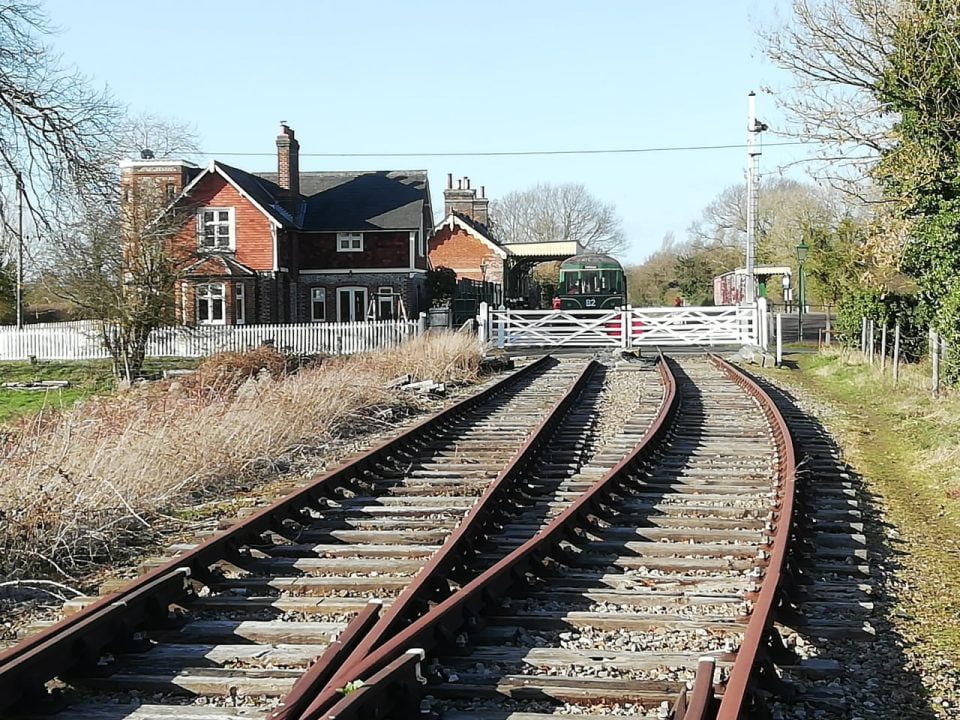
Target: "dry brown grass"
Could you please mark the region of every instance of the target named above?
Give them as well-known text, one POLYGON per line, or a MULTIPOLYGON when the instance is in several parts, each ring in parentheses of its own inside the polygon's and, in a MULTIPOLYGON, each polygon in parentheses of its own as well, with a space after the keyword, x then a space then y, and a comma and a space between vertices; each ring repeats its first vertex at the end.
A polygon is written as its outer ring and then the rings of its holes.
POLYGON ((277 457, 298 444, 316 445, 375 429, 374 416, 385 407, 407 412, 423 403, 409 393, 385 388, 387 381, 410 372, 415 378, 468 383, 479 375, 479 353, 475 337, 450 334, 417 338, 391 351, 324 360, 292 373, 284 356, 267 350, 213 357, 192 377, 86 401, 64 412, 18 422, 2 440, 0 462, 0 579, 35 578, 72 579, 105 562, 128 554, 153 536, 156 518, 205 497, 229 495, 253 462, 277 457))

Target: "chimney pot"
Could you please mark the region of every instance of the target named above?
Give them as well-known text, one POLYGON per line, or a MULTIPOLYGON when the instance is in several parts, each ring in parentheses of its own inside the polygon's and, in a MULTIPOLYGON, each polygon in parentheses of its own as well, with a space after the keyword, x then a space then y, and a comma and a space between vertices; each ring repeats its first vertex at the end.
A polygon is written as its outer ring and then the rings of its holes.
POLYGON ((453 183, 453 178, 452 173, 448 173, 447 176, 447 189, 452 189, 453 183))
POLYGON ((462 189, 462 179, 458 179, 457 184, 457 189, 462 189))
POLYGON ((464 179, 465 189, 470 189, 470 178, 465 176, 464 179))
POLYGON ((485 198, 485 186, 481 184, 480 189, 480 197, 481 199, 485 198))

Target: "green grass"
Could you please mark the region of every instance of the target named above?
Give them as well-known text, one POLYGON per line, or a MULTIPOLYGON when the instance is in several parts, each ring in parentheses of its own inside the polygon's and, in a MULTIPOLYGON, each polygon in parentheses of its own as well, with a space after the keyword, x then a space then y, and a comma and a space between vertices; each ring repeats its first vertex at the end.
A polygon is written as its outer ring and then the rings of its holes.
MULTIPOLYGON (((0 390, 0 423, 28 414, 51 408, 57 409, 70 406, 78 400, 92 395, 110 392, 115 388, 110 362, 106 360, 88 361, 50 361, 33 364, 26 362, 0 362, 0 383, 51 380, 65 380, 70 382, 69 388, 44 391, 0 390)), ((177 358, 150 359, 145 363, 144 374, 151 376, 171 368, 188 368, 196 366, 196 360, 177 358)))
MULTIPOLYGON (((829 352, 821 354, 793 356, 801 371, 789 373, 788 382, 799 385, 815 397, 843 411, 826 422, 841 441, 848 460, 864 478, 870 489, 881 497, 888 520, 898 531, 904 553, 899 559, 906 579, 903 601, 906 630, 920 652, 932 651, 960 663, 960 394, 950 392, 934 400, 924 388, 924 368, 906 367, 901 384, 895 388, 888 374, 881 375, 877 368, 861 364, 855 354, 829 352)), ((770 377, 785 376, 783 370, 770 372, 770 377)))

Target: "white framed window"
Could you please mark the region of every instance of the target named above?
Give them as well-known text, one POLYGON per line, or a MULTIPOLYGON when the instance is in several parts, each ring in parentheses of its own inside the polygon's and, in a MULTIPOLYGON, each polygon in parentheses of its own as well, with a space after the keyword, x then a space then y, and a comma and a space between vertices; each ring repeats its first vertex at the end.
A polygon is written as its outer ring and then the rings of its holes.
POLYGON ((197 323, 203 325, 220 325, 225 324, 224 300, 225 294, 225 284, 213 283, 196 285, 196 315, 197 323))
POLYGON ((394 319, 395 313, 395 294, 393 288, 389 286, 378 287, 377 298, 377 320, 390 320, 394 319))
POLYGON ((337 248, 338 252, 359 252, 363 251, 363 233, 337 233, 337 248))
POLYGON ((245 288, 243 282, 236 282, 234 288, 234 304, 235 308, 234 321, 236 325, 244 325, 246 318, 245 288))
POLYGON ((230 250, 235 248, 235 215, 234 208, 220 208, 209 207, 198 210, 198 244, 201 250, 230 250))
POLYGON ((322 287, 315 287, 311 289, 310 303, 311 311, 311 322, 326 322, 326 289, 322 287))
POLYGON ((339 287, 337 290, 337 317, 339 322, 354 322, 361 321, 365 319, 367 305, 367 289, 363 287, 339 287))

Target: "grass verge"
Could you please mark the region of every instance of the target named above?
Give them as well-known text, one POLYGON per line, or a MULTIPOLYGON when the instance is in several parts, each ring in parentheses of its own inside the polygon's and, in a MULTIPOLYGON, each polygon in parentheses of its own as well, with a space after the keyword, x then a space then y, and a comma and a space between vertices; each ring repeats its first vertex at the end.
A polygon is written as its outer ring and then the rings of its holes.
MULTIPOLYGON (((56 411, 69 408, 77 401, 94 395, 108 393, 116 386, 108 360, 96 361, 49 361, 32 364, 27 362, 7 361, 0 362, 0 382, 28 382, 54 380, 65 380, 70 382, 70 387, 45 391, 29 391, 0 389, 0 424, 24 415, 49 410, 56 411)), ((190 359, 174 358, 147 359, 143 372, 149 376, 170 368, 194 368, 198 362, 190 359)))
POLYGON ((768 376, 796 388, 837 410, 824 422, 841 441, 848 459, 882 501, 886 520, 896 529, 905 554, 899 559, 901 607, 898 618, 904 623, 903 632, 917 654, 947 657, 955 666, 960 666, 960 394, 952 392, 935 399, 924 388, 925 368, 905 367, 901 383, 895 387, 888 373, 882 375, 877 367, 864 364, 858 354, 845 351, 826 351, 819 354, 794 356, 801 372, 771 371, 768 376))
POLYGON ((399 417, 425 407, 425 401, 407 392, 387 387, 389 380, 408 373, 415 378, 463 384, 478 379, 480 356, 475 337, 457 334, 430 334, 390 350, 322 361, 291 372, 289 360, 268 348, 241 354, 226 354, 203 361, 194 375, 113 394, 91 397, 62 412, 25 417, 7 425, 0 444, 0 577, 77 581, 104 564, 127 558, 156 537, 155 525, 206 499, 228 500, 239 488, 262 475, 261 468, 304 446, 315 448, 344 437, 355 437, 393 426, 399 417))

